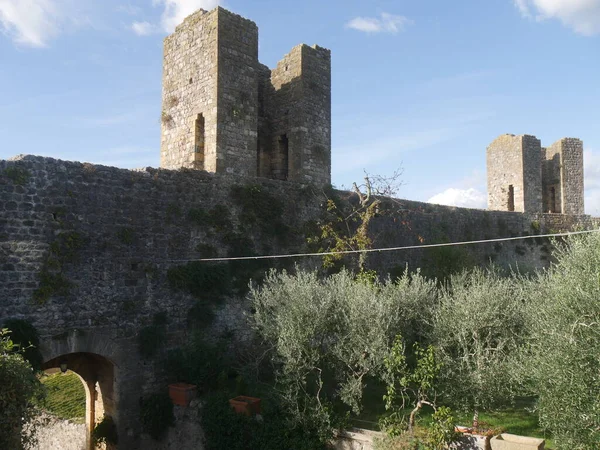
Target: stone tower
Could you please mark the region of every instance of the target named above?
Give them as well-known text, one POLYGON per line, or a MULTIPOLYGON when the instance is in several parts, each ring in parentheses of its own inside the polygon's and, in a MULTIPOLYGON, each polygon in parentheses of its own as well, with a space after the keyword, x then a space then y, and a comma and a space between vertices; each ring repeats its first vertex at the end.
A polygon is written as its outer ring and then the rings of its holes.
POLYGON ((495 210, 534 213, 544 212, 577 215, 584 215, 583 190, 583 143, 578 139, 564 138, 547 148, 541 147, 541 142, 534 136, 524 135, 518 136, 506 134, 499 137, 487 148, 488 196, 488 209, 495 210))
POLYGON ((329 50, 316 46, 297 45, 272 71, 258 62, 258 28, 254 22, 219 7, 209 12, 200 10, 185 19, 164 42, 163 93, 161 149, 161 167, 170 169, 191 168, 220 173, 229 173, 319 184, 330 184, 331 148, 331 58, 329 50))

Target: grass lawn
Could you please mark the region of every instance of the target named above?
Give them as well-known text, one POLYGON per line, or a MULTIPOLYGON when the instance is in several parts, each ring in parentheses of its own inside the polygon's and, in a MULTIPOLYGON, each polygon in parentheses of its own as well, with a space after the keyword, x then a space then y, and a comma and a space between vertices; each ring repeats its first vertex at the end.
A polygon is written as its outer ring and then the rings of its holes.
POLYGON ((86 400, 85 391, 82 382, 75 373, 69 371, 64 374, 60 373, 49 375, 43 375, 40 380, 47 390, 47 395, 44 404, 40 405, 44 410, 57 417, 70 420, 76 423, 85 423, 85 414, 86 400))

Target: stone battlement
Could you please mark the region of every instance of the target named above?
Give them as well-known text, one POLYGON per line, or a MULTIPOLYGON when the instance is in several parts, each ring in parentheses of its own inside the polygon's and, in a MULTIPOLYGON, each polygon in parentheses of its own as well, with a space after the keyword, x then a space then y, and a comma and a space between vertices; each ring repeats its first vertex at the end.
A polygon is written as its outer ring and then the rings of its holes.
POLYGON ((187 17, 164 42, 163 98, 161 150, 161 167, 175 169, 183 167, 216 172, 312 183, 319 185, 329 184, 331 180, 331 57, 329 49, 301 44, 295 47, 271 70, 258 62, 258 28, 254 22, 219 7, 209 12, 201 10, 187 17))

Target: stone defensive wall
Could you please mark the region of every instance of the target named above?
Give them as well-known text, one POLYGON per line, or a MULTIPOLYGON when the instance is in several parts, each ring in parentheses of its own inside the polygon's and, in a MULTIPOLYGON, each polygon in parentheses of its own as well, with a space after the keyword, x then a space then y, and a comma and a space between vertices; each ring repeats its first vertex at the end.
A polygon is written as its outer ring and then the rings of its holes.
MULTIPOLYGON (((207 335, 232 334, 241 340, 250 333, 245 321, 249 310, 243 300, 249 278, 255 278, 269 268, 321 267, 321 257, 283 260, 189 263, 202 258, 306 252, 314 250, 305 242, 323 216, 326 202, 323 192, 306 185, 260 178, 250 178, 192 170, 141 169, 129 170, 34 156, 19 156, 0 164, 0 323, 9 318, 27 319, 40 331, 45 368, 54 366, 69 355, 98 354, 96 377, 112 377, 111 385, 103 391, 105 408, 108 404, 119 429, 120 448, 140 449, 139 397, 164 383, 161 358, 140 355, 140 337, 148 327, 164 327, 164 342, 156 343, 159 353, 185 342, 195 321, 202 321, 203 308, 197 308, 200 301, 214 309, 215 318, 207 335), (111 370, 100 368, 106 359, 111 370)), ((382 199, 380 211, 368 227, 375 248, 529 235, 553 231, 597 227, 598 221, 588 216, 538 215, 448 207, 404 200, 382 199)), ((422 266, 434 276, 437 270, 495 261, 501 265, 518 264, 520 268, 541 268, 549 263, 551 245, 546 238, 438 249, 374 253, 366 260, 369 267, 395 274, 422 266)), ((355 202, 355 194, 329 191, 344 201, 355 202)))

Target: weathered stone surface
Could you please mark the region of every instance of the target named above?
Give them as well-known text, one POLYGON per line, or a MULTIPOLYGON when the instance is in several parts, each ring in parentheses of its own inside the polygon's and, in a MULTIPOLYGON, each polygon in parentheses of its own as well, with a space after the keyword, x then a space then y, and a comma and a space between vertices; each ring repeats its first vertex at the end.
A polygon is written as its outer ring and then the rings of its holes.
POLYGON ((331 58, 329 50, 316 46, 298 45, 271 71, 258 62, 258 29, 255 23, 220 7, 208 12, 201 10, 188 17, 165 41, 164 51, 161 167, 171 169, 192 168, 221 173, 230 173, 326 185, 330 183, 331 159, 331 58))
MULTIPOLYGON (((138 349, 139 332, 151 323, 156 312, 167 314, 166 340, 161 346, 160 352, 186 343, 188 312, 197 300, 187 293, 169 288, 166 270, 203 257, 202 248, 210 245, 217 256, 233 256, 225 238, 247 238, 257 254, 297 253, 306 251, 306 225, 322 215, 324 199, 319 190, 297 183, 193 170, 176 171, 159 169, 128 170, 34 156, 21 156, 0 164, 0 324, 7 318, 29 319, 41 333, 44 362, 49 364, 69 355, 91 355, 105 366, 112 379, 100 381, 105 408, 113 409, 122 448, 135 450, 140 448, 139 397, 149 392, 166 388, 161 358, 143 360, 138 349), (278 237, 273 223, 259 223, 233 200, 232 187, 247 187, 282 204, 281 223, 288 231, 278 237), (69 285, 68 290, 55 292, 39 303, 33 295, 43 284, 43 272, 61 276, 69 285), (217 227, 193 221, 192 211, 219 211, 217 227), (56 268, 56 251, 63 256, 56 268), (34 208, 20 208, 22 204, 32 204, 34 208)), ((418 245, 443 241, 458 241, 517 236, 538 231, 589 228, 598 223, 588 216, 552 214, 527 214, 448 207, 404 200, 393 201, 396 212, 374 218, 369 227, 376 248, 418 245)), ((464 247, 475 263, 483 264, 492 259, 501 264, 519 264, 519 268, 538 268, 548 264, 549 241, 540 238, 523 241, 471 245, 464 247)), ((242 298, 226 298, 217 308, 214 323, 206 332, 208 337, 231 334, 242 340, 250 334, 246 320, 251 311, 242 298)), ((428 262, 426 250, 416 249, 372 254, 366 262, 370 267, 384 270, 420 267, 428 262)), ((284 260, 308 268, 320 266, 320 257, 284 260)), ((352 197, 349 193, 337 192, 343 198, 352 197)))
POLYGON ((524 135, 518 136, 506 134, 497 138, 487 149, 488 190, 488 206, 489 210, 512 211, 534 213, 542 212, 575 215, 584 215, 583 156, 583 143, 578 139, 564 138, 547 148, 542 148, 539 140, 533 136, 524 135))

